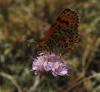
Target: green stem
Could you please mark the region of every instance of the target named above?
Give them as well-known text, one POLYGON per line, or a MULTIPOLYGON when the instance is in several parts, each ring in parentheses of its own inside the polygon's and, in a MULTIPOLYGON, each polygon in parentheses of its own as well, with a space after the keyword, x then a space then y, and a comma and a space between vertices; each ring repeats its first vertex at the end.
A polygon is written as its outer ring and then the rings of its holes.
POLYGON ((50 76, 48 76, 47 85, 47 92, 50 92, 50 76))

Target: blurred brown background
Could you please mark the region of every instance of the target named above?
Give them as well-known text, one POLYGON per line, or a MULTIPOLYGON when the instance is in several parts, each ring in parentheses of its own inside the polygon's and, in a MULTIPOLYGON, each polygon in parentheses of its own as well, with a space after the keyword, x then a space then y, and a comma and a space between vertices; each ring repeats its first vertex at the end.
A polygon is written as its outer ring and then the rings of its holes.
POLYGON ((79 42, 75 45, 75 50, 66 52, 67 56, 65 55, 62 56, 63 60, 69 64, 72 68, 71 72, 74 73, 68 77, 69 76, 59 77, 55 78, 51 80, 51 85, 50 92, 100 92, 100 0, 0 0, 0 92, 46 92, 46 81, 47 81, 45 77, 40 75, 38 76, 34 76, 34 74, 31 70, 32 64, 32 60, 30 57, 31 55, 34 59, 37 55, 37 50, 34 44, 32 44, 33 41, 40 42, 41 42, 45 34, 49 28, 52 23, 64 9, 69 8, 70 8, 77 11, 79 15, 80 19, 79 31, 80 33, 80 38, 79 42), (25 41, 28 40, 30 41, 25 41))

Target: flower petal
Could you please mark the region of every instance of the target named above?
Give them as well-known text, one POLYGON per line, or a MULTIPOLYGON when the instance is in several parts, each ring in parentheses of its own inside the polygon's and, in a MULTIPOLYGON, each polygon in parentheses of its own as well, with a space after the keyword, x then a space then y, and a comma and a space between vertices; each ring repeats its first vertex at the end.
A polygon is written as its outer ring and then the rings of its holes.
POLYGON ((68 70, 72 68, 70 67, 66 64, 64 64, 60 58, 53 53, 50 54, 49 52, 47 53, 40 53, 38 57, 35 59, 34 60, 32 66, 32 70, 35 71, 35 75, 39 75, 38 74, 43 72, 44 73, 48 73, 46 74, 50 73, 54 74, 52 75, 56 77, 56 76, 61 75, 59 76, 68 75, 68 70))

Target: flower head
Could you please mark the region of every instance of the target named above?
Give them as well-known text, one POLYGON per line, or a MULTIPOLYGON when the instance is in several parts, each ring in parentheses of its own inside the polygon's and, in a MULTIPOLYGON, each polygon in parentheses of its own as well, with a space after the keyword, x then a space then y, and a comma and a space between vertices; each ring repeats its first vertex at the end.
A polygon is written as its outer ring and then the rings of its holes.
POLYGON ((48 74, 53 74, 53 76, 61 75, 60 76, 68 75, 68 71, 71 67, 70 68, 67 64, 63 64, 65 63, 57 56, 53 53, 49 54, 51 53, 40 53, 38 57, 35 59, 34 60, 32 66, 32 70, 35 71, 35 75, 39 75, 37 74, 41 73, 45 74, 43 73, 48 74))

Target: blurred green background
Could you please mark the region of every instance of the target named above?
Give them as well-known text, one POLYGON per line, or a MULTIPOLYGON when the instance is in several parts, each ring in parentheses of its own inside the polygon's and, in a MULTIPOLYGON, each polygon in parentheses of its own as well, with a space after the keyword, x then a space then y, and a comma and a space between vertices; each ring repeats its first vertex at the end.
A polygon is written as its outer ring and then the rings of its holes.
POLYGON ((34 76, 34 74, 31 70, 32 66, 32 60, 30 57, 31 55, 34 59, 37 55, 37 50, 35 45, 29 42, 37 41, 35 42, 41 42, 45 34, 49 28, 52 23, 64 9, 69 8, 70 8, 77 11, 79 15, 80 19, 79 30, 80 34, 80 38, 79 42, 75 45, 75 50, 66 52, 66 55, 62 55, 62 59, 69 64, 72 68, 71 72, 73 73, 72 75, 68 76, 52 78, 51 83, 50 92, 100 92, 100 0, 0 0, 0 92, 46 92, 46 84, 47 80, 44 76, 38 75, 40 76, 34 76))

